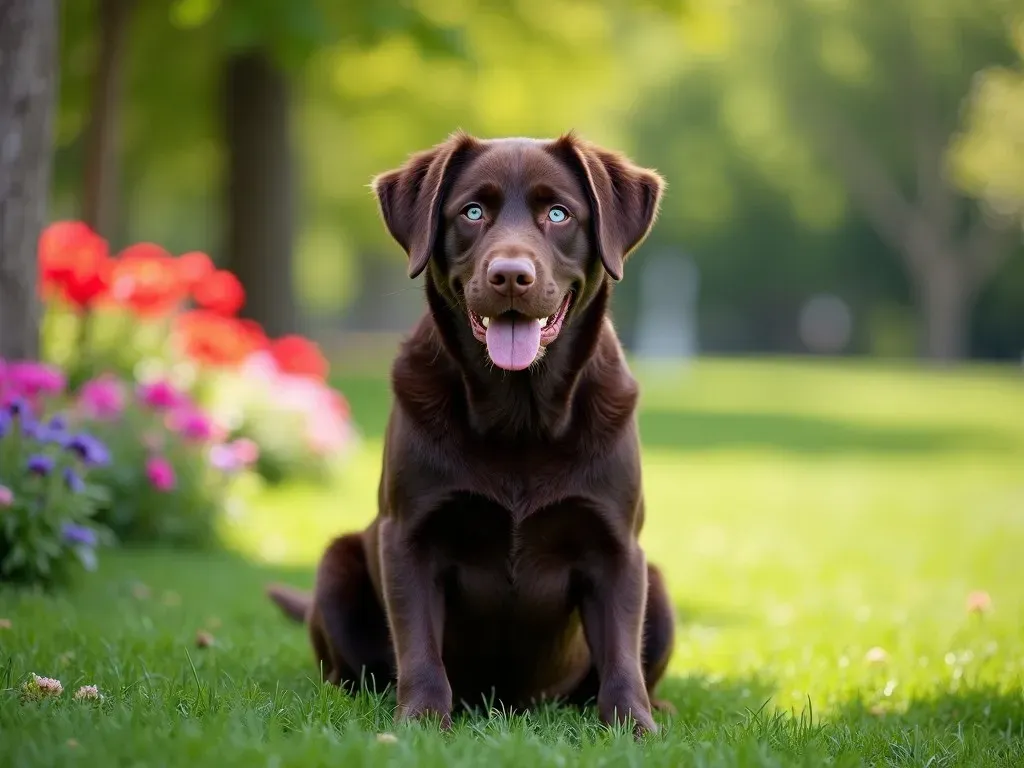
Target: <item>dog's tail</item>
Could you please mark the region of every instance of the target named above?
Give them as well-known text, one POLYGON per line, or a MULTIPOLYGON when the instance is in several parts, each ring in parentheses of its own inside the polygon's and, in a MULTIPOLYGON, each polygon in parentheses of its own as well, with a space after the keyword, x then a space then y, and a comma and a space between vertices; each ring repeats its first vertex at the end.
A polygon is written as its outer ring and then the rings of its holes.
POLYGON ((273 584, 267 587, 266 592, 268 596, 283 612, 288 617, 298 622, 306 621, 308 613, 313 601, 312 594, 285 585, 273 584))

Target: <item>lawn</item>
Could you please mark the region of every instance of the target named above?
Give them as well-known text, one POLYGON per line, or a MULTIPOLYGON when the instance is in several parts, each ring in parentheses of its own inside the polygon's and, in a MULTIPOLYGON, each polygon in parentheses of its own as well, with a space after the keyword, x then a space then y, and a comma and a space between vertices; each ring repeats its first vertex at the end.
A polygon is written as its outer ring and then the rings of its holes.
POLYGON ((451 735, 392 724, 393 698, 349 697, 318 683, 304 633, 279 617, 260 592, 270 578, 310 584, 314 561, 329 535, 362 524, 373 514, 382 435, 389 395, 383 378, 340 379, 363 431, 363 440, 339 486, 326 491, 288 487, 262 494, 230 517, 231 551, 216 556, 126 551, 105 556, 101 570, 61 597, 0 591, 0 682, 0 762, 4 765, 422 765, 426 766, 633 765, 1024 765, 1024 373, 1014 368, 970 368, 951 373, 871 363, 705 360, 691 370, 641 370, 648 520, 643 537, 650 558, 665 568, 679 613, 678 645, 663 693, 679 709, 646 744, 598 726, 595 715, 550 708, 524 715, 497 711, 460 718, 451 735), (107 697, 100 703, 21 703, 14 689, 32 672, 61 678, 66 690, 94 682, 107 697), (968 611, 968 594, 983 589, 992 599, 986 611, 968 611), (196 647, 199 629, 213 636, 212 647, 196 647))

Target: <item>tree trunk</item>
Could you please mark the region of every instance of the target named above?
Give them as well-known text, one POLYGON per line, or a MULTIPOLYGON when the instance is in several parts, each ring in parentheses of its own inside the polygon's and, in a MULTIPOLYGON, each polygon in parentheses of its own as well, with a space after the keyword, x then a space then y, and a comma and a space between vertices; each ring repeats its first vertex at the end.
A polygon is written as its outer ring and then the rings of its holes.
POLYGON ((940 258, 930 268, 915 275, 917 299, 921 324, 922 351, 926 357, 942 364, 953 362, 965 358, 969 352, 970 317, 974 294, 964 269, 952 258, 940 258))
POLYGON ((9 359, 37 359, 39 352, 39 329, 41 309, 38 294, 37 247, 45 216, 52 163, 52 130, 57 74, 57 14, 54 0, 0 0, 0 356, 9 359))
POLYGON ((93 79, 88 129, 86 135, 84 182, 82 194, 82 216, 84 221, 101 235, 109 239, 116 235, 118 223, 118 185, 120 172, 119 135, 119 112, 123 65, 123 56, 133 0, 98 0, 97 26, 99 33, 99 47, 93 79))
POLYGON ((242 314, 261 323, 271 337, 295 331, 298 324, 293 285, 292 262, 294 220, 293 209, 293 164, 290 138, 288 84, 284 73, 278 69, 265 52, 257 50, 231 55, 226 62, 223 98, 227 160, 227 265, 238 277, 246 290, 247 302, 242 314))

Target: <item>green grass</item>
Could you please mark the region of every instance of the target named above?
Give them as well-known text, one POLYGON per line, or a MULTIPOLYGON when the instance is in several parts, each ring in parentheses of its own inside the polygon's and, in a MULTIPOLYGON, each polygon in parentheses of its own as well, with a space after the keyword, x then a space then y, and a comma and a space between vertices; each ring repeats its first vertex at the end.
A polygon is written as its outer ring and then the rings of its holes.
POLYGON ((680 710, 644 745, 599 726, 594 715, 550 708, 524 715, 493 711, 460 718, 452 735, 392 724, 393 698, 348 697, 319 683, 303 631, 281 620, 260 593, 268 578, 310 584, 313 563, 329 535, 361 525, 372 515, 388 394, 382 378, 341 380, 365 437, 338 489, 283 488, 260 495, 229 527, 233 552, 217 555, 122 552, 105 556, 102 571, 59 598, 0 590, 0 613, 12 626, 0 632, 0 744, 0 765, 560 765, 1024 765, 1024 377, 1019 370, 974 368, 947 373, 866 363, 708 360, 689 371, 638 371, 645 385, 642 418, 649 520, 643 537, 649 556, 666 570, 680 618, 677 651, 663 692, 680 710), (98 707, 61 701, 23 704, 13 689, 32 672, 60 677, 67 689, 96 682, 107 697, 98 707), (968 614, 964 600, 974 588, 990 592, 994 609, 985 615, 968 614), (217 640, 212 648, 196 648, 195 633, 205 627, 217 640), (885 649, 884 662, 865 660, 873 647, 885 649), (382 732, 395 733, 397 743, 378 742, 382 732), (148 585, 148 597, 136 597, 137 583, 148 585))

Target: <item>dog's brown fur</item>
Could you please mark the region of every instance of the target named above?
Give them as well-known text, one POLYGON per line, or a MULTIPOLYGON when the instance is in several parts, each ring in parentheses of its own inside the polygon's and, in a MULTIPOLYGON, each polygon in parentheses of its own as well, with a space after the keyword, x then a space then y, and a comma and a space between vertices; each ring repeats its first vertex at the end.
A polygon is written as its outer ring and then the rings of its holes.
POLYGON ((515 708, 552 697, 582 703, 594 698, 605 723, 632 720, 638 733, 655 729, 649 696, 666 669, 674 639, 674 615, 662 578, 637 545, 644 514, 635 410, 639 393, 607 314, 612 279, 620 279, 625 258, 645 237, 657 213, 663 181, 623 157, 570 136, 553 141, 518 139, 483 141, 458 133, 441 145, 413 156, 405 166, 374 180, 385 226, 410 256, 410 275, 425 271, 428 310, 402 347, 391 372, 395 403, 386 433, 378 516, 365 531, 340 537, 325 551, 311 597, 285 587, 270 587, 270 595, 287 614, 308 624, 314 650, 328 680, 343 685, 396 682, 399 717, 437 715, 447 725, 454 703, 494 700, 515 708), (466 308, 489 318, 511 308, 531 318, 551 315, 570 290, 573 303, 560 334, 528 370, 496 370, 470 327, 466 308), (482 280, 491 259, 509 252, 536 265, 536 282, 526 296, 510 300, 482 280), (469 201, 480 202, 490 214, 483 227, 459 215, 469 201), (546 216, 554 202, 570 209, 572 218, 553 227, 546 216))

